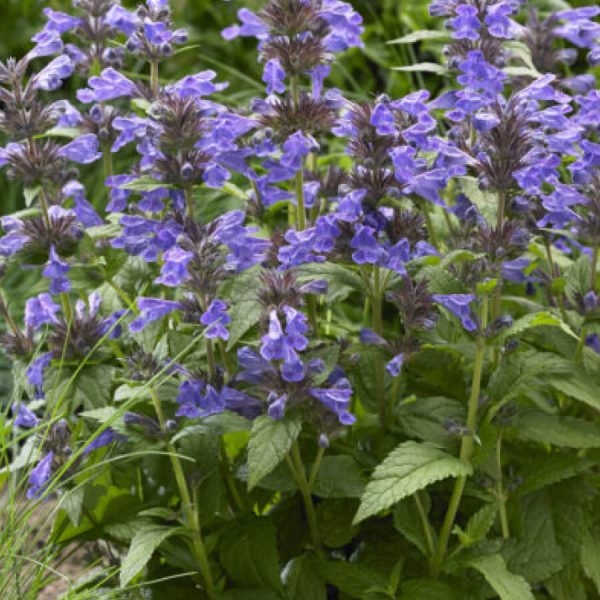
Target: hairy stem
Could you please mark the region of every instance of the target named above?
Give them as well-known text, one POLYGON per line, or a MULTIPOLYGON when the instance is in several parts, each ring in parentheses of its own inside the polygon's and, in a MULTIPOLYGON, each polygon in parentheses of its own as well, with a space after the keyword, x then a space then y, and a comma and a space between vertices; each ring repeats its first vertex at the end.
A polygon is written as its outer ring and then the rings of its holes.
POLYGON ((499 434, 496 446, 496 459, 498 474, 496 485, 496 491, 499 502, 499 509, 501 529, 503 538, 507 540, 510 536, 506 505, 506 495, 503 486, 502 463, 502 434, 499 434))
POLYGON ((318 525, 315 507, 313 502, 311 488, 307 479, 305 470, 300 451, 299 445, 297 441, 292 444, 291 455, 291 460, 288 459, 288 464, 295 478, 303 499, 307 517, 311 539, 313 546, 316 550, 320 550, 321 546, 321 540, 318 525))
MULTIPOLYGON (((481 332, 477 340, 470 397, 468 403, 467 423, 468 433, 461 438, 460 461, 469 462, 474 449, 474 437, 477 426, 477 416, 484 359, 486 348, 483 332, 487 326, 488 299, 484 296, 481 312, 481 332)), ((435 577, 439 576, 446 555, 448 544, 467 480, 467 476, 461 476, 456 479, 452 494, 441 530, 435 555, 432 564, 432 573, 435 577)))
POLYGON ((159 63, 155 61, 150 62, 150 85, 153 97, 157 99, 159 92, 159 63))
MULTIPOLYGON (((386 414, 385 377, 385 368, 383 356, 380 352, 376 352, 374 364, 375 374, 376 391, 378 406, 378 411, 380 426, 384 429, 386 422, 386 414)), ((383 292, 380 281, 380 268, 374 265, 373 272, 373 291, 371 300, 372 314, 372 329, 379 335, 383 337, 382 296, 383 292)))
POLYGON ((598 255, 599 249, 597 245, 594 245, 592 249, 591 265, 590 286, 591 290, 594 291, 596 290, 597 270, 598 255))
MULTIPOLYGON (((196 504, 192 499, 186 480, 184 471, 175 446, 169 441, 166 445, 181 500, 181 505, 186 525, 192 533, 192 551, 196 560, 203 579, 208 597, 212 600, 216 598, 216 590, 209 563, 206 548, 202 537, 198 512, 196 504)), ((160 399, 153 388, 151 394, 156 414, 162 431, 165 432, 165 418, 160 399)))

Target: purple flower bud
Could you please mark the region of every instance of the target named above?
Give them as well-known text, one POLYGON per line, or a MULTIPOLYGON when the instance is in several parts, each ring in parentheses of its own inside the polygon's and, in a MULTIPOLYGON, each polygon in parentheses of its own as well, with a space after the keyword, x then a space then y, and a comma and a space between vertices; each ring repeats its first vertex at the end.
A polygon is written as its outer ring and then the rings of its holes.
POLYGON ((36 398, 43 398, 44 396, 43 390, 44 376, 44 371, 51 363, 53 356, 52 351, 47 353, 43 354, 34 360, 29 366, 26 372, 26 376, 29 383, 36 388, 35 394, 36 398))
POLYGON ((32 59, 59 53, 62 51, 64 46, 58 31, 45 30, 33 36, 32 40, 36 42, 36 46, 27 54, 27 58, 32 59))
POLYGON ((360 340, 363 344, 383 346, 387 345, 387 341, 373 330, 369 328, 363 328, 360 332, 360 340))
POLYGON ((120 435, 115 431, 111 428, 107 428, 98 436, 91 442, 87 444, 84 448, 82 452, 84 456, 90 453, 95 450, 106 446, 114 442, 119 441, 123 441, 127 439, 124 436, 120 435))

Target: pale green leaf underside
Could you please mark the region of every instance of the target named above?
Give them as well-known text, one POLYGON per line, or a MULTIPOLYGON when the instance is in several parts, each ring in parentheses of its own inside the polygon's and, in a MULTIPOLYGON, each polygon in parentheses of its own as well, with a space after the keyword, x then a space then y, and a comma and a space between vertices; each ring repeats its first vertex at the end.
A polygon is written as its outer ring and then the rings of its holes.
POLYGON ((493 554, 475 558, 469 561, 469 565, 480 572, 499 596, 501 600, 535 600, 529 585, 523 577, 510 572, 507 568, 506 563, 500 554, 493 554))

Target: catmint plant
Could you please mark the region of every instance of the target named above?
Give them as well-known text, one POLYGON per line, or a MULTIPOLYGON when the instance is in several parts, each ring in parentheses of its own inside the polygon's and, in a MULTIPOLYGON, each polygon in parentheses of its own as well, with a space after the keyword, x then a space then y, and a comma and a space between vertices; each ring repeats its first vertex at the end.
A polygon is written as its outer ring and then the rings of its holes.
POLYGON ((222 43, 234 45, 239 37, 256 39, 260 94, 244 105, 228 91, 227 70, 208 66, 168 0, 148 0, 135 8, 113 0, 79 0, 70 13, 45 8, 46 24, 25 56, 0 63, 0 166, 23 193, 25 210, 1 217, 0 314, 5 325, 0 341, 18 380, 5 429, 13 441, 9 470, 22 480, 27 502, 54 501, 57 521, 48 543, 60 546, 83 540, 102 542, 119 569, 107 569, 80 588, 110 598, 136 588, 150 594, 218 599, 474 599, 593 598, 598 596, 598 489, 594 454, 600 445, 597 393, 600 341, 597 265, 600 246, 599 98, 593 67, 599 62, 600 8, 551 8, 501 0, 433 1, 429 8, 433 30, 412 33, 393 42, 410 46, 419 85, 399 98, 371 88, 360 94, 331 87, 329 78, 344 54, 365 52, 365 26, 353 3, 336 0, 264 0, 254 13, 239 1, 238 22, 221 31, 222 43), (23 270, 33 282, 21 304, 11 295, 10 279, 23 270), (183 49, 192 71, 177 71, 183 49))

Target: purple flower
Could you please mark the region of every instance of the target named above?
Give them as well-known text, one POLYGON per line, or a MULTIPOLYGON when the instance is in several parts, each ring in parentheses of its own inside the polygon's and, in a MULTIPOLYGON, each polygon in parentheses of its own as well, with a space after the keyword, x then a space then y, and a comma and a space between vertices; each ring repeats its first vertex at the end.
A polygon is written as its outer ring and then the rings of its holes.
POLYGON ((388 249, 383 264, 387 268, 395 271, 400 274, 405 274, 406 272, 405 264, 410 260, 410 244, 405 237, 396 244, 388 249))
POLYGON ((281 65, 278 59, 274 58, 266 62, 264 67, 262 79, 267 85, 267 94, 279 93, 280 94, 284 93, 286 88, 284 83, 286 76, 286 74, 281 65))
POLYGON ((52 470, 52 464, 54 457, 54 453, 50 450, 42 459, 30 473, 29 482, 30 486, 26 494, 28 499, 34 499, 39 497, 50 478, 52 470))
POLYGON ((55 11, 50 8, 45 8, 43 12, 47 19, 47 22, 44 28, 45 31, 55 31, 61 34, 71 30, 77 27, 82 23, 81 19, 62 12, 55 11))
POLYGON ((59 322, 56 313, 60 311, 60 306, 54 302, 49 293, 43 293, 38 296, 27 300, 25 308, 25 324, 30 327, 35 331, 39 329, 46 324, 56 324, 59 322))
POLYGON ((318 149, 318 145, 312 136, 306 136, 300 130, 293 134, 283 143, 282 147, 283 153, 280 161, 283 166, 297 171, 302 168, 304 158, 313 150, 318 149))
POLYGON ((471 315, 470 304, 477 298, 472 294, 450 294, 446 295, 438 294, 432 296, 433 301, 439 304, 460 319, 463 326, 467 331, 471 332, 477 329, 477 324, 471 315))
POLYGON ((449 26, 454 30, 452 36, 454 39, 461 39, 476 40, 480 38, 478 31, 481 27, 481 23, 477 17, 478 12, 476 7, 468 4, 459 4, 456 9, 457 16, 454 18, 449 20, 449 26))
POLYGON ((226 341, 229 337, 229 333, 225 325, 231 324, 231 319, 227 312, 227 304, 215 298, 211 303, 206 312, 202 314, 200 321, 203 325, 207 326, 204 336, 210 339, 218 338, 226 341))
POLYGON ((485 22, 488 28, 489 33, 496 37, 508 39, 512 37, 511 33, 512 23, 508 16, 513 13, 513 9, 509 3, 505 2, 500 2, 488 6, 486 13, 485 22))
POLYGON ((477 50, 468 51, 467 58, 459 64, 459 68, 464 74, 457 76, 457 81, 462 85, 472 90, 478 90, 486 92, 488 94, 496 94, 501 92, 504 86, 504 81, 507 76, 501 70, 490 64, 486 61, 481 51, 477 50))
POLYGON ((183 309, 183 305, 179 302, 147 297, 141 297, 136 301, 141 314, 133 320, 129 326, 130 331, 135 333, 141 331, 151 322, 158 320, 174 311, 183 309))
POLYGON ((70 271, 70 267, 69 264, 61 260, 55 249, 53 244, 50 249, 49 259, 42 273, 43 275, 51 280, 49 288, 50 293, 54 295, 64 293, 69 291, 71 287, 70 280, 64 275, 70 271))
POLYGON ((384 250, 379 244, 375 236, 375 230, 367 226, 359 225, 357 231, 350 244, 354 251, 351 258, 358 264, 378 264, 384 254, 384 250))
POLYGON ((17 427, 28 428, 26 429, 32 428, 38 425, 39 420, 33 411, 28 408, 22 401, 21 403, 12 405, 12 410, 15 415, 13 425, 17 427))
POLYGON ((203 417, 222 412, 226 409, 225 403, 221 394, 211 385, 206 385, 203 381, 197 380, 190 380, 180 384, 177 401, 180 406, 177 412, 177 416, 184 416, 190 418, 194 418, 203 417))
POLYGON ((136 93, 137 89, 135 84, 123 75, 111 68, 104 69, 100 76, 94 76, 89 79, 88 83, 90 87, 79 90, 76 97, 83 103, 100 102, 110 100, 124 96, 133 97, 136 93))
POLYGON ((63 195, 67 198, 73 198, 74 202, 74 211, 78 221, 86 227, 90 227, 102 225, 103 221, 89 201, 85 197, 85 191, 82 184, 73 180, 63 186, 62 191, 63 195))
POLYGON ((140 22, 139 18, 136 14, 129 11, 117 4, 113 4, 106 14, 105 18, 107 24, 129 36, 135 32, 140 22))
POLYGON ((27 54, 27 58, 32 59, 55 54, 62 52, 64 46, 60 36, 59 32, 50 30, 44 30, 36 35, 31 39, 36 42, 36 46, 27 54))
POLYGON ((51 363, 53 356, 52 351, 47 353, 43 354, 37 358, 31 363, 26 371, 26 376, 30 385, 34 386, 35 390, 35 398, 43 398, 44 396, 43 386, 44 382, 44 371, 51 363))
POLYGON ((350 401, 352 394, 352 389, 348 380, 344 378, 340 378, 331 388, 311 388, 308 392, 326 408, 337 415, 339 422, 343 425, 351 425, 357 420, 349 411, 350 401))
POLYGON ((84 456, 90 453, 95 450, 106 446, 114 442, 119 441, 124 441, 126 438, 115 431, 111 428, 107 428, 98 436, 91 442, 87 444, 84 448, 82 452, 84 456))
POLYGON ((388 104, 383 102, 375 105, 370 118, 370 124, 376 128, 376 132, 380 135, 396 135, 398 132, 394 115, 390 109, 388 104))
POLYGON ((47 91, 53 91, 60 88, 63 80, 71 76, 74 70, 74 65, 72 60, 66 55, 61 55, 54 59, 39 72, 35 77, 35 87, 47 91))
POLYGON ((99 145, 98 138, 93 134, 84 134, 68 144, 62 147, 58 154, 74 162, 81 164, 89 164, 99 159, 103 154, 98 151, 99 145))
POLYGON ((187 270, 187 265, 193 257, 193 253, 182 249, 178 246, 174 246, 163 254, 164 263, 161 269, 161 276, 155 279, 155 283, 160 283, 169 287, 178 287, 184 283, 188 278, 189 274, 187 270))
POLYGON ((255 37, 259 39, 264 39, 268 36, 269 28, 257 15, 248 9, 243 8, 238 11, 237 15, 242 24, 241 26, 232 26, 223 30, 222 35, 227 41, 239 36, 248 37, 255 37))
POLYGON ((371 345, 384 346, 388 344, 385 339, 373 330, 369 328, 363 328, 360 332, 360 341, 364 344, 371 345))

